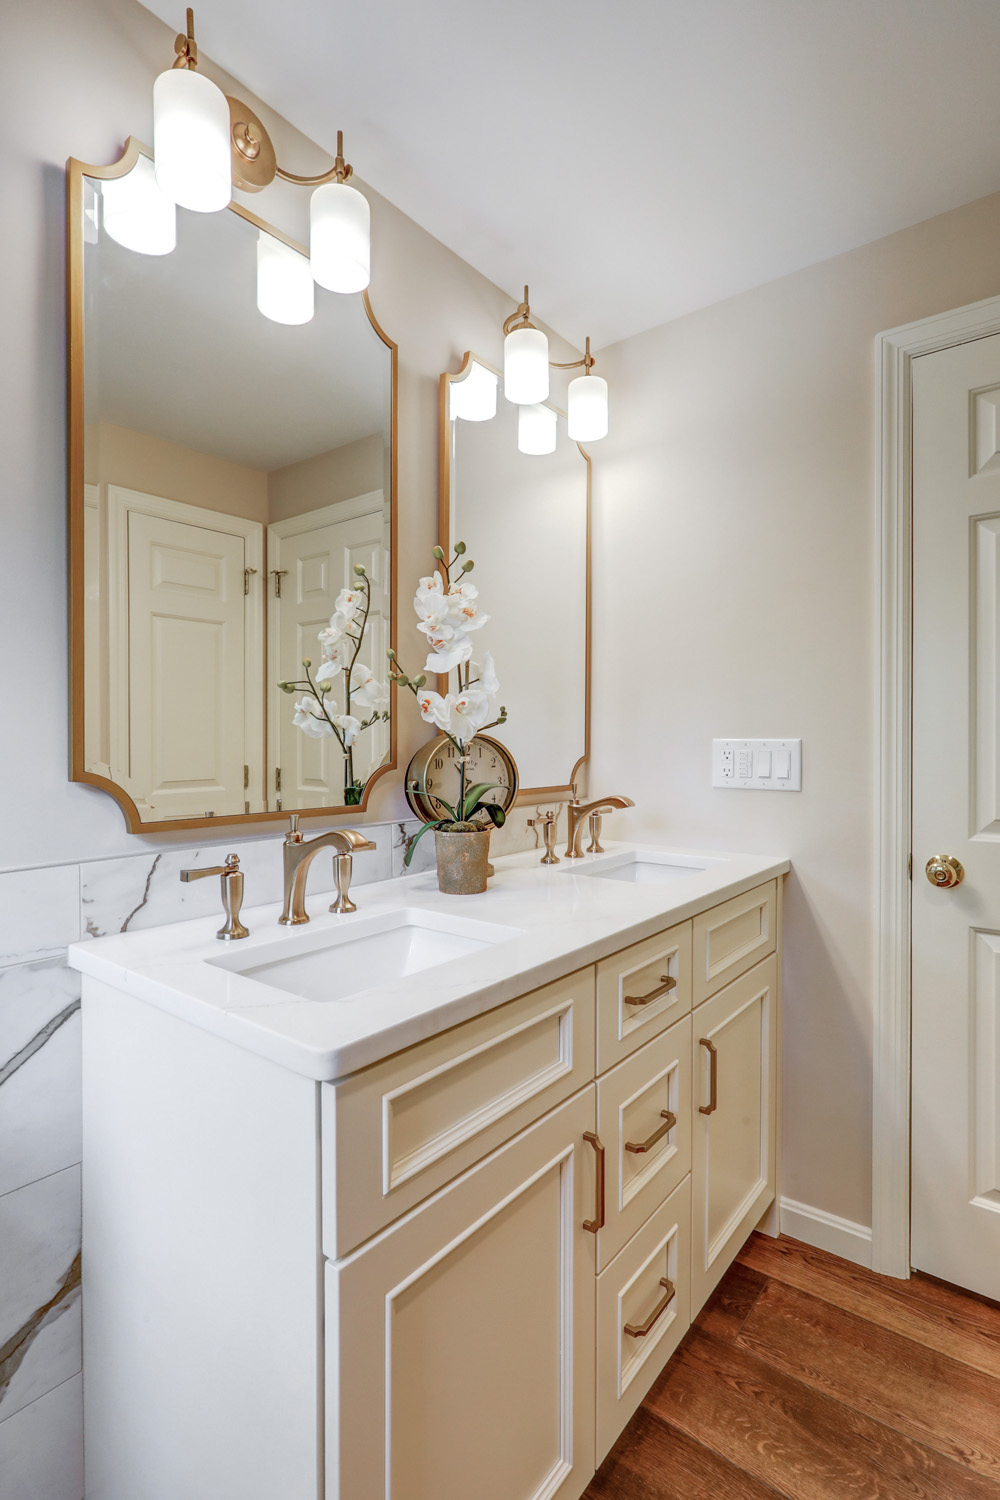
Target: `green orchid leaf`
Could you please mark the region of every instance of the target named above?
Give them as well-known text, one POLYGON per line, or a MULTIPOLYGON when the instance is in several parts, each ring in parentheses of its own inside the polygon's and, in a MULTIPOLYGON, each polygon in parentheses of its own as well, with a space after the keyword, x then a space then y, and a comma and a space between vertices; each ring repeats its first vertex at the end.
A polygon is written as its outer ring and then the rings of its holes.
POLYGON ((465 796, 465 811, 466 817, 472 816, 469 809, 481 803, 484 793, 490 789, 502 787, 502 783, 482 782, 474 785, 467 790, 465 796))
POLYGON ((481 810, 486 812, 493 825, 498 828, 502 827, 506 820, 506 815, 502 807, 497 804, 480 801, 468 816, 474 817, 475 813, 481 810))
POLYGON ((426 832, 432 828, 436 828, 445 822, 450 820, 442 818, 424 824, 410 840, 403 862, 404 868, 408 868, 414 852, 419 841, 426 832))

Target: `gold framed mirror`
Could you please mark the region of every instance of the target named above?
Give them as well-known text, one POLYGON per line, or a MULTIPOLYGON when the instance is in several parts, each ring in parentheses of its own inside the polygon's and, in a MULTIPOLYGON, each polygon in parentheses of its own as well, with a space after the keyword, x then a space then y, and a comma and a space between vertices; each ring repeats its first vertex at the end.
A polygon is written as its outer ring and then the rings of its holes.
POLYGON ((120 185, 151 179, 151 151, 131 137, 119 161, 102 168, 71 160, 67 165, 71 779, 99 787, 117 799, 130 831, 152 831, 364 810, 375 782, 396 766, 395 690, 387 683, 386 650, 395 645, 397 458, 397 348, 374 317, 367 292, 345 296, 316 289, 312 317, 276 321, 266 307, 261 268, 270 256, 285 257, 312 300, 307 250, 238 203, 211 215, 176 209, 173 246, 134 247, 120 204, 120 185), (347 611, 346 646, 332 651, 329 626, 339 598, 347 611), (333 656, 313 707, 326 708, 322 723, 304 702, 320 663, 333 656))
POLYGON ((543 402, 541 447, 552 451, 524 452, 519 449, 520 408, 504 398, 501 372, 478 355, 466 351, 459 370, 440 376, 439 537, 448 556, 456 540, 465 542, 477 568, 473 576, 492 618, 480 633, 480 646, 492 652, 508 717, 500 736, 518 763, 521 779, 518 804, 532 803, 543 797, 571 797, 590 751, 591 603, 591 458, 582 446, 568 437, 565 413, 551 401, 543 402))

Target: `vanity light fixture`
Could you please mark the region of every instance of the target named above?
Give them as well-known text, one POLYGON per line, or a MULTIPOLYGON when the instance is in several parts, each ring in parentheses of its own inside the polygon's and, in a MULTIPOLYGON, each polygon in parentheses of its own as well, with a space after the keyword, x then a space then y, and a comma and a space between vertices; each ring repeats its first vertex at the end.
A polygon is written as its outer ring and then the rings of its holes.
POLYGON ((176 205, 157 185, 152 160, 140 154, 133 168, 122 177, 106 179, 101 186, 103 225, 108 235, 127 249, 147 255, 164 255, 172 252, 176 244, 176 205))
POLYGON ((554 419, 551 446, 537 446, 548 441, 547 420, 537 415, 549 393, 549 367, 566 370, 582 368, 584 373, 570 381, 568 389, 567 431, 570 439, 579 442, 600 440, 608 433, 608 386, 604 378, 592 374, 595 361, 590 349, 590 338, 586 338, 585 353, 582 359, 561 363, 548 360, 548 339, 530 320, 529 287, 525 285, 523 301, 504 322, 504 391, 508 399, 520 406, 518 444, 520 452, 542 454, 555 451, 554 419), (535 409, 536 416, 522 419, 528 407, 535 409))
POLYGON ((522 453, 532 455, 545 455, 555 451, 557 443, 557 414, 555 409, 544 404, 519 405, 518 418, 518 450, 522 453))
POLYGON ((504 340, 504 392, 507 399, 519 405, 535 405, 546 400, 549 393, 549 365, 547 336, 530 321, 529 290, 527 284, 524 289, 524 299, 503 324, 504 340))
POLYGON ((260 312, 275 322, 288 325, 297 325, 309 322, 314 314, 314 282, 309 262, 302 254, 262 228, 258 233, 257 252, 257 302, 260 312))
POLYGON ((452 419, 459 418, 469 421, 488 421, 496 416, 498 375, 476 360, 472 360, 468 374, 464 379, 452 383, 449 388, 450 398, 450 414, 452 419))
MULTIPOLYGON (((343 158, 343 134, 338 130, 337 153, 332 169, 307 177, 280 168, 268 132, 253 110, 241 100, 228 96, 197 69, 198 59, 192 8, 187 9, 187 33, 176 36, 174 64, 157 78, 154 85, 154 160, 157 185, 178 205, 201 212, 217 211, 229 205, 234 187, 249 194, 260 191, 278 177, 293 184, 312 187, 310 261, 312 278, 326 289, 348 294, 365 290, 370 281, 370 207, 364 195, 348 184, 354 170, 343 158)), ((277 280, 276 260, 268 251, 258 258, 259 275, 277 280)), ((273 289, 263 292, 258 284, 258 306, 275 305, 273 289)), ((292 294, 288 289, 278 301, 287 307, 292 294)), ((281 322, 308 321, 304 318, 277 317, 281 322)), ((288 287, 299 273, 288 271, 288 287)))

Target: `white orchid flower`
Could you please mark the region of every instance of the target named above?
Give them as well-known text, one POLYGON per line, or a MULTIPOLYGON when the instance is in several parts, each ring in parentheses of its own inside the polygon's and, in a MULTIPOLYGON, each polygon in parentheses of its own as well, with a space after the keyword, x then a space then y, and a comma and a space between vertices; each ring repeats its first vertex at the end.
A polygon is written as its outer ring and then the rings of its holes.
POLYGON ((295 705, 293 724, 310 737, 325 737, 334 734, 331 725, 323 715, 320 703, 314 695, 306 693, 295 705))
POLYGON ((365 601, 365 594, 361 590, 345 587, 339 593, 334 603, 334 616, 342 616, 352 624, 357 613, 363 609, 365 601))
POLYGON ((352 703, 369 712, 377 711, 384 707, 388 699, 388 689, 386 684, 378 682, 370 668, 357 663, 352 670, 351 685, 352 703))
POLYGON ((464 635, 460 635, 448 645, 443 643, 440 649, 429 654, 423 669, 424 673, 446 673, 463 664, 472 657, 472 644, 464 635))
POLYGON ((474 584, 466 582, 455 585, 450 591, 447 597, 449 620, 459 629, 466 631, 476 629, 487 623, 489 616, 479 613, 477 602, 479 590, 474 584))
POLYGON ((332 714, 333 722, 343 734, 345 747, 350 748, 362 727, 361 721, 352 715, 344 714, 332 714))
POLYGON ((455 696, 451 708, 451 732, 463 745, 474 737, 490 717, 490 708, 487 694, 478 687, 469 687, 455 696))
POLYGON ((315 680, 317 684, 334 680, 340 676, 347 662, 340 660, 335 656, 325 659, 315 673, 315 680))
POLYGON ((454 703, 453 695, 449 694, 444 698, 434 690, 422 689, 417 693, 417 700, 423 720, 432 723, 445 732, 451 732, 452 711, 454 703))
POLYGON ((491 653, 485 652, 479 674, 481 687, 486 694, 493 695, 499 691, 499 683, 495 672, 494 661, 491 653))

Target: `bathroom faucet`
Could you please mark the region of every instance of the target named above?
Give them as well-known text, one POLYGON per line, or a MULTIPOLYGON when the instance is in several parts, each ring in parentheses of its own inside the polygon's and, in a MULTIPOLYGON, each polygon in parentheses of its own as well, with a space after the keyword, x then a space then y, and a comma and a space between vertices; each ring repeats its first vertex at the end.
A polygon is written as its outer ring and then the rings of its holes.
POLYGON ((356 906, 349 898, 353 852, 375 850, 376 844, 354 829, 335 829, 306 840, 298 827, 298 814, 292 814, 290 828, 283 841, 284 902, 279 924, 296 925, 310 921, 304 906, 305 887, 309 868, 316 855, 326 847, 336 850, 334 865, 338 899, 328 908, 335 913, 355 912, 356 906))
MULTIPOLYGON (((633 800, 616 794, 581 804, 575 800, 567 805, 568 839, 565 858, 583 858, 583 852, 579 846, 583 829, 583 820, 587 815, 635 806, 633 800)), ((598 842, 596 828, 592 835, 595 842, 598 842)))

